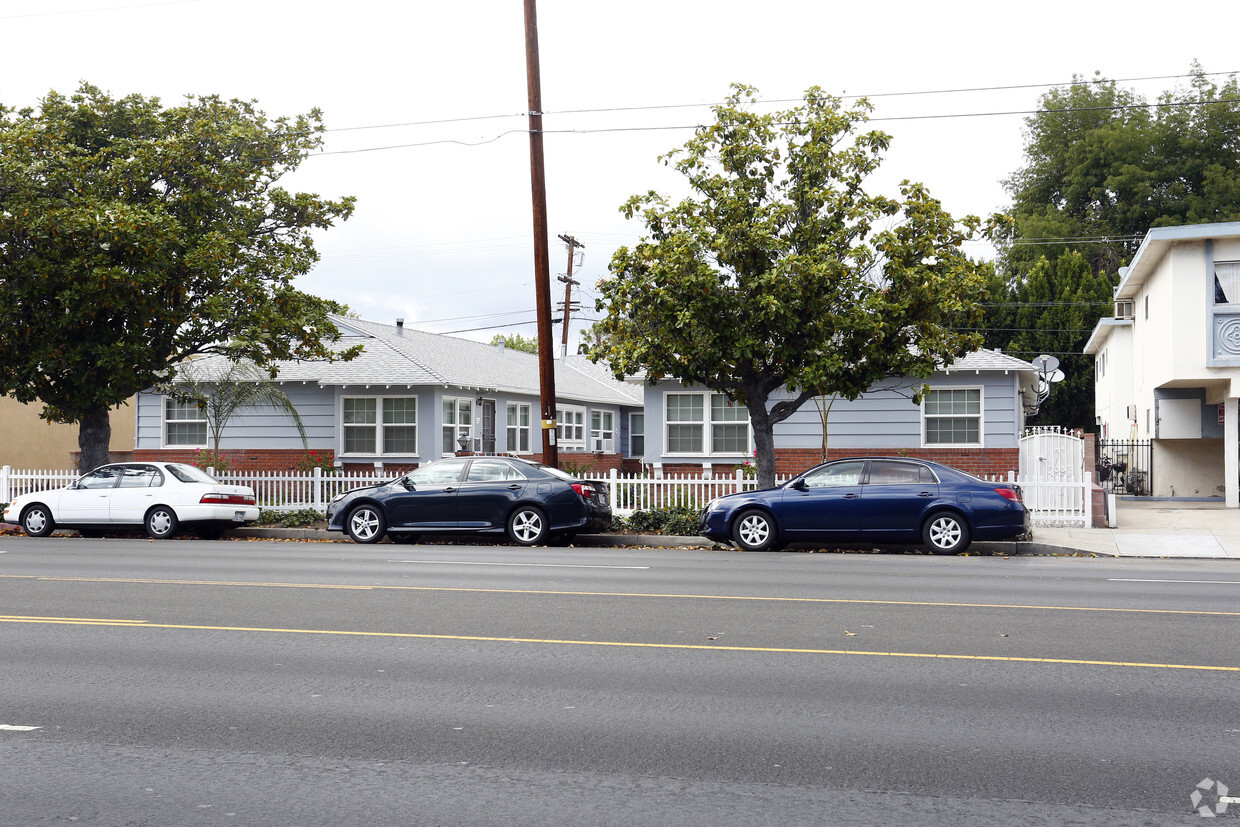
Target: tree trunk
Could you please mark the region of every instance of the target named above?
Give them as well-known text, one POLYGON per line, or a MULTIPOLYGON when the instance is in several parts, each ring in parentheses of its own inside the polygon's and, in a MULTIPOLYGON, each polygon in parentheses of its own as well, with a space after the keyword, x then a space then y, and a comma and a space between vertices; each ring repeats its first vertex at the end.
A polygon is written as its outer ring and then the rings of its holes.
POLYGON ((756 484, 759 489, 775 488, 775 462, 773 432, 773 423, 766 408, 766 399, 750 407, 750 418, 755 450, 756 484))
POLYGON ((95 410, 86 412, 80 420, 78 441, 80 452, 78 472, 85 474, 111 461, 109 448, 111 432, 109 413, 107 407, 95 410))

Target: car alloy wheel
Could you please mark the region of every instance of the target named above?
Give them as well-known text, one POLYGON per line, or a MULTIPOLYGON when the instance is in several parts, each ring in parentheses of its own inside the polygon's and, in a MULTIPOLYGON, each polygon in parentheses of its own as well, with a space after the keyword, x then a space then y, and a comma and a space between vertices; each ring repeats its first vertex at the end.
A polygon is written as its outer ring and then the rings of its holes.
POLYGON ((769 549, 774 545, 777 533, 775 524, 767 513, 761 510, 752 509, 743 512, 739 515, 734 525, 733 538, 737 545, 747 551, 760 551, 769 549))
POLYGON ((175 513, 170 507, 160 505, 153 508, 147 513, 145 520, 145 526, 148 536, 153 539, 167 539, 175 534, 179 525, 178 519, 175 513))
POLYGON ((55 527, 55 524, 50 511, 47 507, 40 504, 29 507, 22 516, 22 526, 27 535, 34 537, 43 537, 51 534, 55 527))
POLYGON ((939 512, 932 515, 927 521, 923 530, 923 542, 934 554, 953 555, 962 552, 970 543, 970 531, 968 525, 956 514, 949 512, 939 512))
POLYGON ((384 535, 386 528, 386 520, 383 514, 375 505, 362 505, 355 508, 349 513, 346 523, 347 534, 357 543, 370 544, 378 542, 384 535))
POLYGON ((512 541, 525 546, 535 545, 545 540, 548 532, 546 518, 540 510, 532 507, 522 507, 513 512, 508 521, 507 532, 512 541))

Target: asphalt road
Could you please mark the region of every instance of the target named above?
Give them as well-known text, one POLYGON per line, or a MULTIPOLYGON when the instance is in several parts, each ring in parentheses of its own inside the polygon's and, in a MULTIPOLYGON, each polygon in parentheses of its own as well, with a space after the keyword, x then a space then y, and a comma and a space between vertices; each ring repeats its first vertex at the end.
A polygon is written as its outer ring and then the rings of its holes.
MULTIPOLYGON (((1232 561, 786 553, 349 544, 0 538, 0 813, 0 824, 711 824, 1199 824, 1190 795, 1207 778, 1240 790, 1240 573, 1232 561)), ((1211 786, 1199 800, 1240 816, 1211 786)))

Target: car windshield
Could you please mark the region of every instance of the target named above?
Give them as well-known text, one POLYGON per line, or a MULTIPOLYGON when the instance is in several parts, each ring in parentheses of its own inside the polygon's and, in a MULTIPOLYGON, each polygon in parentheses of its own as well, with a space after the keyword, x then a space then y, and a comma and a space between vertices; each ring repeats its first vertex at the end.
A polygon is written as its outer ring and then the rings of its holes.
POLYGON ((215 484, 217 481, 201 469, 193 466, 181 464, 170 464, 165 466, 169 473, 182 482, 187 483, 202 483, 215 484))

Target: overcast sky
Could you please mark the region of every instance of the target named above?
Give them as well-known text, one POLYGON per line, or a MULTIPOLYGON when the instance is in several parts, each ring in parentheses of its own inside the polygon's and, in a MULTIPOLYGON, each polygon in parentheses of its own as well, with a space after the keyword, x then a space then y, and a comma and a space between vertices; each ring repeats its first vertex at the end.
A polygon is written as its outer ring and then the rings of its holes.
MULTIPOLYGON (((0 104, 34 106, 50 89, 70 94, 84 79, 117 96, 138 92, 174 104, 186 93, 253 99, 272 117, 322 109, 328 131, 323 155, 310 158, 286 183, 291 189, 358 198, 355 216, 317 239, 322 260, 300 289, 345 303, 360 317, 488 341, 497 331, 536 336, 523 0, 347 0, 0 0, 0 42, 4 43, 0 104)), ((986 214, 1008 206, 1001 180, 1021 166, 1023 120, 1047 87, 1100 71, 1153 99, 1198 59, 1206 73, 1240 71, 1235 29, 1218 16, 1236 14, 1225 3, 1057 2, 835 2, 831 0, 621 0, 538 0, 553 299, 561 300, 568 254, 556 235, 573 235, 585 245, 585 260, 577 270, 584 308, 573 329, 593 316, 594 289, 617 246, 636 242, 642 229, 617 211, 629 196, 650 190, 679 194, 681 177, 657 162, 657 156, 684 143, 735 81, 755 85, 764 100, 794 102, 811 85, 841 96, 871 96, 874 124, 895 139, 874 187, 892 194, 901 178, 922 181, 953 215, 986 214)))

